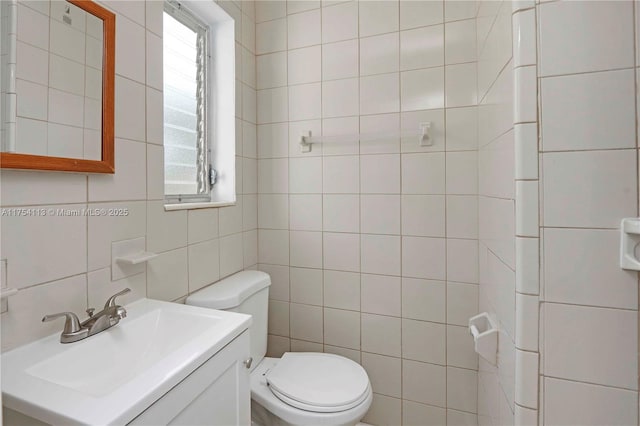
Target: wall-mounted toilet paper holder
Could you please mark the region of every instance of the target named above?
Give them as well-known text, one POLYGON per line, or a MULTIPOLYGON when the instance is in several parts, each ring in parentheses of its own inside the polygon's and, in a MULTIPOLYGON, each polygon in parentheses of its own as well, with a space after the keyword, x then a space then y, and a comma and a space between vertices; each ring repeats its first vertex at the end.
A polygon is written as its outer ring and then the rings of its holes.
POLYGON ((495 366, 497 362, 498 329, 488 314, 484 312, 469 319, 469 329, 474 341, 474 347, 476 352, 490 364, 495 366))

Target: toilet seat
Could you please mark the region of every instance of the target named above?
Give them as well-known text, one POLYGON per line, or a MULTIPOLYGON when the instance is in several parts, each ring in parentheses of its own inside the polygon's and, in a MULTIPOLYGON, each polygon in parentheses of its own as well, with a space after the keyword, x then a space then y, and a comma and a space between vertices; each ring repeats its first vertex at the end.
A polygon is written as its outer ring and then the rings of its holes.
POLYGON ((266 381, 271 391, 276 397, 292 407, 307 411, 322 413, 338 412, 348 410, 361 404, 371 393, 368 377, 365 371, 360 365, 349 359, 337 355, 322 353, 285 353, 278 363, 266 374, 266 381))

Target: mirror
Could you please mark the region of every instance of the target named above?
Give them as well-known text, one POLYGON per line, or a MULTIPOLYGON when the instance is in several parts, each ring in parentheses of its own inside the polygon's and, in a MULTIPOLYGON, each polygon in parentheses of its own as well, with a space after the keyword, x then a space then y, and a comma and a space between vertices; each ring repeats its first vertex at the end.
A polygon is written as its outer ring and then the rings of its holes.
POLYGON ((114 111, 115 15, 91 0, 42 0, 31 1, 1 0, 0 39, 0 94, 2 98, 0 104, 0 167, 4 168, 104 173, 114 173, 114 111))

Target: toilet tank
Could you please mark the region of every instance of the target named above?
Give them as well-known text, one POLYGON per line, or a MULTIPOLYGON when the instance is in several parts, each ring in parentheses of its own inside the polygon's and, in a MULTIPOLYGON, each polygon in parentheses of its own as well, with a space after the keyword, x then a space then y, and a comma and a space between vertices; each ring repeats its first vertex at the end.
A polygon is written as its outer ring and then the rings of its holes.
POLYGON ((252 324, 249 328, 250 336, 250 349, 253 360, 251 371, 260 363, 266 354, 267 344, 268 302, 269 286, 271 282, 269 274, 259 271, 242 271, 208 286, 188 296, 185 303, 189 305, 235 312, 252 315, 252 324))

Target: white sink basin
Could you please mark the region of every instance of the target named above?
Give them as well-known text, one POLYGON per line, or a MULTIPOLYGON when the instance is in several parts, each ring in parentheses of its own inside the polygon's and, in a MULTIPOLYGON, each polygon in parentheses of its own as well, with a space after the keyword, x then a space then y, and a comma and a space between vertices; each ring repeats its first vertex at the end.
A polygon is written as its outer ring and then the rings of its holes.
POLYGON ((8 352, 2 355, 2 382, 3 402, 6 407, 51 424, 70 423, 93 424, 126 424, 173 387, 248 327, 251 320, 251 316, 147 299, 143 299, 126 306, 128 316, 117 325, 101 333, 76 343, 59 344, 59 333, 8 352))

